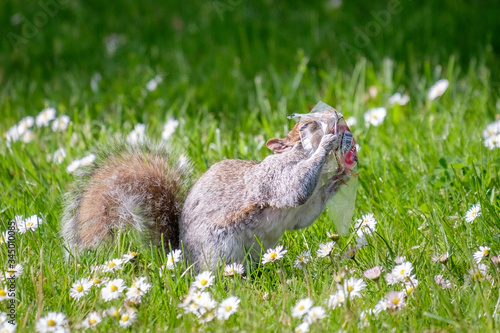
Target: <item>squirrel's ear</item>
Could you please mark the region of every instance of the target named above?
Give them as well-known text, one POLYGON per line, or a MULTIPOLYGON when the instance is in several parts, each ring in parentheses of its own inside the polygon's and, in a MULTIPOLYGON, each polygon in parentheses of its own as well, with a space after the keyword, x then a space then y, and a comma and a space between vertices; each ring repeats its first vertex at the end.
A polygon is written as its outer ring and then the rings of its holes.
POLYGON ((284 139, 274 138, 267 141, 266 146, 275 153, 279 154, 287 151, 292 149, 293 145, 286 138, 284 139))

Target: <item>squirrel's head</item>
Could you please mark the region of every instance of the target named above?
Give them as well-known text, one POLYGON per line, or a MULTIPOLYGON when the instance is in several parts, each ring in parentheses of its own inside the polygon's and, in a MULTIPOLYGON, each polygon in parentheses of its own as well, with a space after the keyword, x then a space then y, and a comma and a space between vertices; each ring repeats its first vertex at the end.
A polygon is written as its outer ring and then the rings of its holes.
POLYGON ((305 119, 296 123, 292 129, 285 138, 274 138, 267 141, 266 146, 275 153, 277 154, 286 152, 292 149, 296 144, 301 143, 301 138, 305 137, 310 134, 320 129, 319 124, 315 121, 309 119, 305 119))

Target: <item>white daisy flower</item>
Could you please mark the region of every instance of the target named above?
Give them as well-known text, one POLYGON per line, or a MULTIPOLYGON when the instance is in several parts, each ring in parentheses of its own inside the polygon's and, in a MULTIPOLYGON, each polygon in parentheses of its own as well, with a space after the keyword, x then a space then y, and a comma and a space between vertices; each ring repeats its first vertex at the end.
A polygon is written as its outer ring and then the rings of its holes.
POLYGON ((219 306, 217 312, 217 318, 220 320, 227 320, 232 314, 236 312, 239 305, 240 300, 238 297, 232 296, 222 301, 219 306))
POLYGON ((23 234, 27 232, 29 230, 35 230, 39 225, 43 223, 42 219, 36 215, 33 215, 21 221, 17 221, 17 229, 19 233, 23 234))
POLYGON ((376 266, 374 267, 365 271, 364 272, 364 276, 369 279, 375 281, 377 281, 378 280, 380 276, 382 271, 382 267, 378 266, 376 266))
POLYGON ((385 118, 387 114, 386 108, 384 107, 377 107, 379 108, 374 108, 369 110, 365 112, 364 117, 365 123, 368 127, 368 125, 377 126, 381 125, 385 118))
POLYGON ((325 257, 329 255, 333 249, 335 243, 332 241, 325 244, 321 243, 320 245, 319 243, 319 248, 317 251, 317 256, 320 257, 325 257))
POLYGON ((20 140, 25 143, 28 143, 32 141, 35 137, 34 133, 30 130, 26 130, 21 136, 20 140))
POLYGON ((360 236, 365 235, 363 234, 369 235, 376 231, 376 226, 377 222, 375 218, 373 213, 369 213, 362 216, 362 219, 358 219, 356 225, 355 223, 355 228, 357 231, 358 236, 360 236))
POLYGON ((305 333, 309 332, 309 324, 305 322, 295 328, 294 333, 305 333))
POLYGON ((232 263, 234 264, 229 264, 225 266, 224 271, 224 275, 227 276, 241 275, 244 274, 244 270, 245 272, 243 265, 238 263, 232 263))
POLYGON ((410 262, 406 261, 399 265, 395 266, 391 273, 392 273, 399 282, 403 282, 407 281, 410 276, 413 269, 412 265, 410 262))
POLYGON ((386 299, 387 308, 390 310, 397 310, 402 308, 407 305, 406 304, 404 299, 405 295, 404 292, 390 291, 386 296, 385 301, 386 299))
POLYGON ((177 249, 167 254, 167 263, 166 265, 167 269, 172 270, 174 269, 175 265, 175 264, 179 262, 182 256, 182 251, 179 249, 177 249))
POLYGON ((348 118, 347 117, 346 122, 347 126, 350 127, 355 126, 357 122, 357 119, 354 117, 352 116, 348 118))
POLYGON ((107 282, 105 286, 101 289, 101 297, 102 297, 104 301, 108 301, 119 298, 122 294, 122 293, 126 288, 126 287, 123 280, 121 279, 115 279, 108 282, 107 282))
POLYGON ((120 310, 113 306, 113 307, 110 308, 103 311, 103 317, 107 317, 107 316, 115 318, 117 318, 121 316, 120 310))
POLYGON ((131 326, 136 319, 137 318, 137 314, 136 311, 130 310, 121 315, 119 322, 119 325, 122 327, 127 327, 131 326))
POLYGON ((432 101, 438 97, 442 96, 447 89, 449 85, 449 81, 445 79, 441 79, 436 82, 429 90, 427 95, 428 99, 432 101))
POLYGON ((144 141, 145 137, 145 124, 137 123, 134 128, 128 135, 126 139, 126 141, 130 144, 135 144, 144 141))
POLYGON ((465 218, 466 222, 471 223, 478 217, 481 216, 481 208, 480 203, 478 203, 476 204, 471 206, 471 207, 466 213, 466 214, 465 218))
POLYGON ((44 127, 49 125, 50 121, 51 121, 55 118, 56 112, 55 108, 46 108, 41 111, 36 118, 36 126, 40 128, 40 127, 44 127))
POLYGON ((95 277, 90 280, 91 281, 93 286, 99 287, 104 284, 108 282, 109 280, 108 278, 100 279, 99 277, 95 277))
POLYGON ((350 300, 356 298, 354 297, 359 297, 361 296, 360 291, 364 289, 366 287, 366 283, 361 279, 357 279, 353 277, 350 278, 344 281, 343 286, 343 288, 344 294, 349 295, 350 300))
POLYGON ((179 123, 180 122, 173 118, 169 118, 165 124, 162 133, 162 138, 163 140, 167 140, 172 136, 179 124, 179 123))
POLYGON ((406 261, 406 256, 397 256, 394 258, 394 262, 399 265, 400 264, 401 264, 406 261))
POLYGON ((338 283, 342 282, 344 278, 349 272, 346 266, 335 273, 333 275, 334 280, 338 283))
POLYGON ((81 164, 80 160, 74 160, 68 165, 66 169, 68 173, 72 173, 79 168, 81 164))
POLYGON ((402 105, 402 106, 407 104, 409 102, 410 98, 407 94, 395 93, 389 98, 388 103, 391 105, 397 104, 402 105))
POLYGON ((54 132, 58 131, 62 131, 66 130, 70 121, 70 120, 69 116, 65 115, 63 115, 53 120, 52 125, 51 124, 52 129, 54 132))
POLYGON ((357 252, 357 248, 355 247, 350 247, 349 249, 348 247, 342 256, 342 258, 347 259, 353 259, 355 256, 357 252))
POLYGON ((96 157, 94 154, 90 154, 80 159, 80 166, 88 166, 92 164, 95 161, 96 157))
POLYGON ((372 312, 374 315, 378 315, 381 312, 387 310, 388 306, 388 304, 385 298, 383 298, 376 304, 372 311, 372 312))
POLYGON ((477 280, 489 279, 491 278, 489 274, 488 273, 488 266, 484 264, 481 263, 476 266, 468 270, 469 273, 471 277, 477 280))
POLYGON ((14 125, 6 132, 4 134, 5 139, 7 143, 7 146, 10 147, 10 143, 18 141, 23 133, 19 133, 17 125, 14 125))
POLYGON ((150 289, 152 285, 148 283, 147 282, 145 277, 141 277, 136 279, 128 290, 126 294, 126 300, 130 301, 134 303, 139 303, 141 300, 142 296, 146 294, 150 289))
POLYGON ((6 287, 2 287, 4 288, 0 288, 0 301, 1 301, 11 298, 13 298, 8 295, 8 288, 6 287))
POLYGON ((16 331, 17 325, 16 323, 14 324, 9 323, 11 322, 5 321, 0 324, 0 333, 13 333, 16 331))
POLYGON ((346 296, 343 289, 338 289, 335 293, 330 295, 328 300, 327 301, 327 305, 330 309, 334 310, 337 306, 341 306, 346 300, 346 296))
POLYGON ((326 317, 326 311, 320 306, 316 306, 311 308, 304 318, 304 322, 306 322, 309 324, 311 324, 322 319, 326 317))
POLYGON ((210 271, 205 271, 196 276, 195 281, 193 284, 197 289, 202 290, 206 289, 207 288, 213 284, 214 278, 210 271))
POLYGON ((108 272, 115 271, 123 269, 123 265, 124 261, 123 259, 113 259, 113 260, 106 262, 103 266, 103 270, 104 272, 108 272))
POLYGON ((395 275, 391 273, 387 273, 385 276, 385 279, 388 285, 393 285, 398 283, 401 282, 395 275))
POLYGON ((479 249, 479 251, 476 251, 473 256, 476 263, 480 263, 483 258, 489 256, 491 248, 484 246, 480 246, 479 249))
POLYGON ((443 289, 451 289, 452 287, 452 285, 450 281, 446 279, 444 279, 443 275, 437 275, 433 277, 437 285, 443 289))
POLYGON ((64 160, 66 156, 66 152, 64 148, 60 147, 62 148, 57 149, 52 156, 52 161, 57 164, 61 164, 64 160))
POLYGON ((8 231, 3 231, 5 232, 0 233, 0 244, 7 243, 9 238, 9 236, 8 231))
POLYGON ((23 266, 21 264, 17 264, 12 270, 12 268, 6 271, 2 280, 15 278, 19 278, 22 274, 24 270, 23 266))
POLYGON ((292 308, 292 317, 297 318, 301 318, 311 309, 313 305, 313 301, 309 298, 305 298, 298 301, 296 305, 292 308))
POLYGON ((40 333, 51 332, 58 332, 56 333, 68 332, 66 326, 67 322, 66 316, 62 313, 53 312, 49 312, 45 317, 39 319, 36 325, 36 331, 40 333))
POLYGON ((437 262, 439 261, 440 263, 444 264, 448 261, 449 257, 449 253, 447 252, 445 253, 440 255, 440 254, 433 255, 431 259, 432 261, 437 262))
POLYGON ((87 295, 91 288, 93 284, 89 279, 83 278, 73 283, 71 288, 70 291, 70 296, 74 299, 79 299, 84 296, 87 295))
POLYGON ((287 250, 283 250, 283 246, 279 245, 275 247, 277 248, 272 249, 268 249, 266 253, 264 255, 262 259, 262 264, 264 264, 277 261, 281 259, 287 252, 287 250))
POLYGON ((22 135, 33 126, 34 122, 34 118, 30 116, 27 116, 20 121, 17 126, 17 130, 20 136, 21 135, 22 135))
POLYGON ((298 268, 306 266, 307 264, 311 259, 311 255, 310 251, 307 250, 302 253, 298 255, 297 255, 296 259, 294 263, 294 266, 298 268))
POLYGON ((355 248, 358 249, 362 248, 363 247, 368 245, 368 243, 365 234, 363 234, 356 239, 356 243, 355 248))
POLYGON ((137 252, 132 251, 128 253, 123 255, 122 257, 123 263, 127 263, 131 261, 132 260, 137 257, 137 252))
POLYGON ((495 135, 500 134, 500 119, 488 125, 487 126, 483 132, 483 136, 485 139, 491 136, 495 135))
POLYGON ((98 312, 94 311, 93 311, 86 317, 82 323, 82 326, 85 328, 95 328, 102 320, 102 319, 98 312))
POLYGON ((496 148, 500 148, 500 134, 495 134, 484 139, 484 146, 489 149, 492 150, 496 148))

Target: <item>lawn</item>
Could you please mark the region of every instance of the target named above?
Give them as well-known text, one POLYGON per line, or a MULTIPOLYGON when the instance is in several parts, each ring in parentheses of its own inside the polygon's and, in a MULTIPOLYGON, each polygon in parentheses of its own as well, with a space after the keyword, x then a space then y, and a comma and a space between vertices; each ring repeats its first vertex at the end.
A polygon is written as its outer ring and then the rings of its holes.
MULTIPOLYGON (((39 2, 5 0, 0 5, 0 136, 1 233, 18 217, 20 227, 10 243, 0 236, 0 268, 7 273, 10 263, 19 264, 14 285, 4 277, 0 287, 0 312, 8 313, 13 303, 18 332, 48 331, 59 326, 72 332, 86 329, 91 314, 97 331, 182 332, 292 332, 301 327, 303 332, 406 332, 495 332, 500 330, 500 104, 500 3, 496 1, 360 1, 275 1, 211 0, 186 3, 124 0, 120 2, 47 0, 39 2), (60 224, 63 196, 73 185, 76 168, 82 168, 96 143, 105 143, 115 137, 146 136, 153 140, 163 140, 180 150, 194 163, 193 182, 215 162, 229 158, 261 160, 271 153, 264 144, 269 138, 282 137, 295 123, 287 115, 306 112, 320 100, 337 108, 348 120, 358 147, 359 181, 354 216, 349 233, 332 243, 329 234, 337 232, 326 211, 310 228, 285 234, 279 243, 287 251, 279 261, 244 266, 245 275, 225 276, 223 271, 200 277, 182 260, 167 268, 169 249, 159 249, 140 241, 136 232, 119 234, 113 243, 77 258, 66 258, 60 224), (208 281, 203 297, 204 311, 185 297, 202 277, 208 281), (126 289, 106 302, 107 282, 121 283, 126 289), (378 107, 387 110, 376 122, 364 116, 378 107), (376 266, 382 271, 378 279, 366 272, 376 266), (55 109, 54 120, 46 110, 46 119, 36 118, 46 109, 55 109), (140 285, 141 297, 125 296, 140 285), (113 269, 103 269, 112 259, 119 259, 113 269), (10 285, 15 286, 15 298, 8 299, 10 285), (301 255, 309 262, 295 265, 301 255), (94 284, 80 280, 99 278, 94 284)), ((0 313, 1 328, 8 331, 7 317, 0 313)))

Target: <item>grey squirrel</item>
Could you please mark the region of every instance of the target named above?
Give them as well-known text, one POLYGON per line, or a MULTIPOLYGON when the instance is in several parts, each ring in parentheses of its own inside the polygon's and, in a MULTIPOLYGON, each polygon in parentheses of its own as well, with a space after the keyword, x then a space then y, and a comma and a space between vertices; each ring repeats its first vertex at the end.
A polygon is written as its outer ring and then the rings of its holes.
POLYGON ((112 238, 116 230, 128 226, 134 227, 158 245, 162 238, 166 249, 183 247, 189 261, 196 264, 196 269, 215 269, 220 262, 243 262, 247 251, 257 260, 261 249, 258 240, 265 249, 273 247, 285 231, 304 228, 312 224, 323 211, 328 200, 349 177, 340 167, 332 178, 321 172, 329 153, 339 148, 339 141, 336 135, 331 134, 321 135, 314 151, 308 151, 302 146, 301 133, 314 133, 317 129, 317 122, 306 119, 298 121, 285 138, 272 138, 265 145, 274 152, 261 162, 231 159, 214 163, 189 190, 191 164, 179 158, 166 144, 156 144, 146 141, 136 144, 129 144, 119 141, 98 148, 95 164, 89 169, 80 171, 74 189, 66 195, 62 217, 62 234, 69 249, 76 253, 84 249, 95 248, 106 239, 112 238))

